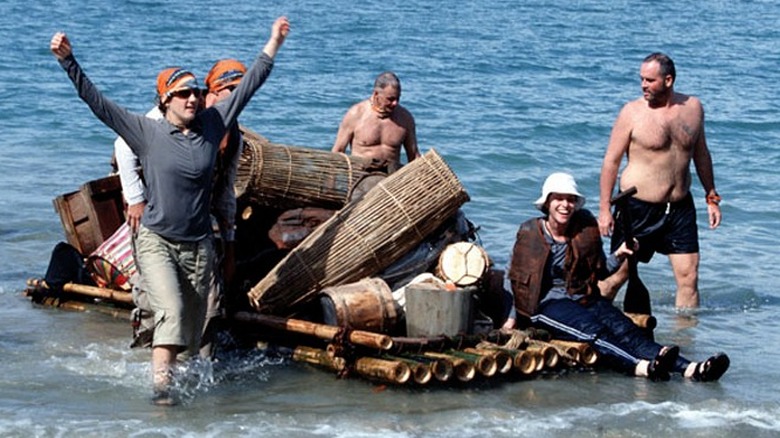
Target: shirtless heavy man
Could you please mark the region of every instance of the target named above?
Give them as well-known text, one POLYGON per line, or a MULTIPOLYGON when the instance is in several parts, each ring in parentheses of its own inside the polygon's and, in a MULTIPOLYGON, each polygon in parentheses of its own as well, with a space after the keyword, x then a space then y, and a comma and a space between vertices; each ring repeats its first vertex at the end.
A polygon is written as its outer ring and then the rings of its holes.
POLYGON ((393 72, 383 72, 376 79, 371 97, 352 106, 345 115, 339 127, 336 139, 331 152, 346 152, 347 147, 351 145, 351 153, 356 156, 374 159, 384 164, 390 173, 400 167, 400 148, 404 146, 409 162, 420 156, 417 144, 415 121, 411 113, 399 104, 401 87, 398 77, 393 72))
MULTIPOLYGON (((610 204, 622 157, 627 155, 627 162, 620 179, 621 190, 635 186, 638 193, 629 201, 634 233, 639 242, 638 260, 648 262, 655 251, 668 255, 677 284, 676 305, 679 309, 699 307, 698 277, 699 251, 695 209, 690 190, 691 180, 690 163, 692 159, 705 192, 710 229, 718 227, 721 221, 720 198, 715 189, 712 161, 706 142, 704 130, 704 110, 698 98, 674 92, 675 70, 672 60, 664 54, 654 53, 644 59, 641 65, 640 74, 643 97, 627 103, 620 112, 614 124, 604 159, 600 179, 600 192, 599 225, 601 234, 605 236, 612 234, 612 249, 617 248, 623 239, 620 226, 615 226, 610 204)), ((627 263, 602 285, 602 294, 612 299, 627 277, 627 263)))

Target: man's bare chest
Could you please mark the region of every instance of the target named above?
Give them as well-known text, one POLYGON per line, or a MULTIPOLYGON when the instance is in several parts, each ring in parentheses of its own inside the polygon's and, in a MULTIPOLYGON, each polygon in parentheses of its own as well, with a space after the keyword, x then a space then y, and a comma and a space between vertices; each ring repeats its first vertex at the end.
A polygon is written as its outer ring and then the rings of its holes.
POLYGON ((391 119, 386 119, 374 120, 361 124, 355 132, 355 142, 364 145, 374 145, 378 144, 399 145, 402 143, 406 135, 406 130, 391 119))
POLYGON ((700 129, 699 124, 687 120, 683 117, 645 117, 635 121, 634 127, 631 138, 633 144, 649 150, 664 150, 679 149, 687 151, 691 149, 695 143, 699 135, 700 129))

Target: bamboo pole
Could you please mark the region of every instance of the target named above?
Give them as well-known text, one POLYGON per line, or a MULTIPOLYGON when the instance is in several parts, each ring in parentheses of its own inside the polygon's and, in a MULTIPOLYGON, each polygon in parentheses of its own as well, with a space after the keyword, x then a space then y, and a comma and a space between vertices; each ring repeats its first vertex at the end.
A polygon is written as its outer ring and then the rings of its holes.
POLYGON ((517 350, 517 354, 514 356, 513 365, 519 372, 525 375, 529 375, 534 373, 538 371, 538 364, 540 361, 535 353, 524 350, 517 350))
POLYGON ((513 348, 504 347, 496 345, 491 345, 491 346, 483 344, 485 346, 481 348, 490 351, 499 351, 508 355, 511 359, 511 366, 513 367, 523 374, 531 374, 537 371, 540 371, 539 366, 541 359, 537 358, 538 354, 534 352, 513 348))
POLYGON ((598 360, 598 355, 591 345, 585 342, 557 340, 554 339, 549 342, 554 345, 558 345, 568 350, 572 348, 577 351, 577 361, 582 364, 588 366, 594 365, 598 360))
POLYGON ((498 373, 504 374, 508 373, 513 367, 513 357, 504 351, 491 349, 471 348, 467 348, 462 351, 467 353, 490 357, 495 361, 498 373))
POLYGON ((411 359, 428 365, 434 378, 441 382, 445 382, 451 379, 454 373, 454 367, 451 361, 444 358, 435 358, 422 355, 409 354, 405 354, 401 357, 407 357, 411 359))
POLYGON ((365 377, 373 378, 396 384, 403 384, 407 382, 411 376, 411 371, 409 367, 406 363, 399 361, 393 361, 369 357, 364 357, 356 360, 354 366, 354 370, 359 374, 365 377))
POLYGON ((540 359, 539 364, 548 369, 553 369, 557 367, 560 360, 560 356, 555 348, 549 346, 537 344, 531 344, 526 347, 526 351, 528 351, 537 354, 540 359))
POLYGON ((428 363, 421 362, 407 357, 388 355, 384 355, 380 358, 395 361, 399 361, 405 363, 410 368, 412 380, 416 383, 423 385, 428 383, 433 378, 433 372, 428 363))
MULTIPOLYGON (((74 283, 65 283, 61 289, 65 292, 78 294, 95 298, 99 298, 126 304, 133 304, 132 294, 128 292, 119 291, 111 289, 85 285, 74 283)), ((27 279, 27 286, 40 289, 50 289, 47 283, 42 279, 27 279)))
POLYGON ((657 325, 657 319, 651 315, 626 312, 624 314, 630 319, 632 320, 634 324, 641 328, 649 330, 654 330, 657 325))
POLYGON ((324 350, 314 348, 305 346, 297 346, 292 353, 292 360, 299 362, 303 362, 322 366, 337 372, 342 372, 346 367, 346 362, 344 358, 338 357, 332 357, 324 350))
POLYGON ((454 374, 459 381, 466 382, 471 380, 475 377, 476 371, 475 366, 470 362, 462 358, 442 353, 432 352, 425 352, 423 355, 434 358, 446 359, 452 363, 454 374))
MULTIPOLYGON (((314 323, 307 321, 248 312, 236 312, 232 317, 236 320, 244 322, 255 323, 280 330, 288 331, 312 336, 326 340, 332 340, 342 332, 343 328, 324 324, 314 323)), ((388 350, 392 348, 393 344, 392 338, 388 336, 365 331, 354 330, 348 332, 348 340, 355 345, 359 345, 380 350, 388 350)))
POLYGON ((491 377, 496 374, 498 368, 495 360, 493 357, 467 353, 463 351, 455 350, 448 350, 446 353, 455 357, 458 357, 466 360, 473 364, 476 370, 485 377, 491 377))
POLYGON ((393 345, 393 351, 395 354, 406 353, 417 353, 422 351, 431 350, 442 351, 446 349, 453 348, 457 349, 466 346, 476 346, 481 343, 486 341, 491 343, 498 344, 504 343, 511 338, 511 335, 498 330, 494 330, 486 334, 475 335, 461 334, 451 336, 419 337, 392 337, 393 345))
MULTIPOLYGON (((130 319, 130 310, 126 309, 73 301, 63 301, 56 297, 47 296, 42 298, 43 299, 36 303, 48 307, 53 307, 72 311, 89 312, 95 312, 108 315, 118 319, 130 319)), ((26 289, 24 293, 29 297, 34 293, 34 289, 26 289)))
POLYGON ((579 351, 575 348, 568 348, 568 349, 550 342, 542 341, 534 339, 528 339, 527 341, 529 346, 533 345, 548 346, 554 349, 557 353, 559 357, 559 364, 561 360, 567 363, 566 364, 570 366, 578 363, 579 351))

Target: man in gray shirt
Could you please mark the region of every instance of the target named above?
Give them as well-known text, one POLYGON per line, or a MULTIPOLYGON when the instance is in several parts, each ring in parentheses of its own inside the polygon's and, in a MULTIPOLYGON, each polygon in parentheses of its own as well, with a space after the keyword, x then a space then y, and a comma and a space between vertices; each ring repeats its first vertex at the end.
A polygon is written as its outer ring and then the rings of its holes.
POLYGON ((134 242, 136 263, 155 314, 155 331, 152 347, 153 401, 158 404, 173 404, 171 373, 179 351, 197 355, 205 316, 205 304, 214 267, 214 254, 209 208, 215 161, 220 142, 255 92, 270 74, 275 56, 289 32, 289 21, 281 16, 273 24, 271 36, 259 56, 230 97, 199 113, 200 91, 193 73, 178 67, 169 68, 158 74, 157 85, 159 107, 165 119, 157 121, 128 111, 102 95, 86 76, 74 58, 70 42, 64 33, 57 33, 51 39, 50 48, 76 88, 80 97, 100 120, 123 138, 141 161, 147 186, 147 205, 134 242))

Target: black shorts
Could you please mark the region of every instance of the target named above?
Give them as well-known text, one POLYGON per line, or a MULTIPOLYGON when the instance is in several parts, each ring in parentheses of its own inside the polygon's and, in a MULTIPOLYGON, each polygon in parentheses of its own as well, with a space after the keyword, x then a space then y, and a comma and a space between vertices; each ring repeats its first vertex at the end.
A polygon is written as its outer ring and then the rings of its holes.
MULTIPOLYGON (((662 254, 686 254, 699 252, 698 235, 696 220, 696 212, 692 196, 689 192, 686 197, 679 201, 671 203, 650 203, 632 198, 628 198, 628 204, 634 236, 639 242, 638 260, 647 263, 656 251, 662 254)), ((624 240, 622 215, 615 211, 615 223, 611 243, 612 252, 616 250, 624 240)))

